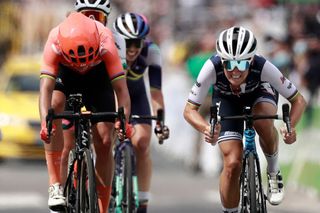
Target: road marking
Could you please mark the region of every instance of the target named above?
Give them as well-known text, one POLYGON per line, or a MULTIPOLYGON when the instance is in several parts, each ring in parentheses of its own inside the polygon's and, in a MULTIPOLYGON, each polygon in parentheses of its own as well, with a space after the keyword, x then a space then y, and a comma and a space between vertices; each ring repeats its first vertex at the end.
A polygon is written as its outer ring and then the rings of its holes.
POLYGON ((1 209, 5 209, 32 208, 43 208, 44 204, 46 204, 46 200, 45 199, 41 194, 32 192, 16 192, 12 193, 12 192, 3 193, 4 192, 0 193, 0 211, 1 209))

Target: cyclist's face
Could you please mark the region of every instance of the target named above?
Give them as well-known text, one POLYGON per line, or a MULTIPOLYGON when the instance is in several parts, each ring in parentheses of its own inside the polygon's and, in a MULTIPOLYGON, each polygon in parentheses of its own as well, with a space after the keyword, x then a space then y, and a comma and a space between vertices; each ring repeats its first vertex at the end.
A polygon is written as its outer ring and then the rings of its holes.
POLYGON ((231 85, 236 86, 240 86, 246 79, 248 75, 248 70, 246 71, 241 71, 237 68, 235 68, 231 71, 227 71, 225 68, 224 71, 225 75, 230 83, 231 85))
POLYGON ((225 75, 230 83, 234 86, 240 86, 246 79, 248 75, 249 71, 250 61, 246 60, 242 60, 244 61, 224 61, 223 63, 224 71, 225 75))
POLYGON ((143 40, 141 39, 129 39, 127 40, 126 41, 126 57, 127 61, 131 62, 135 61, 138 56, 141 52, 143 45, 143 40))

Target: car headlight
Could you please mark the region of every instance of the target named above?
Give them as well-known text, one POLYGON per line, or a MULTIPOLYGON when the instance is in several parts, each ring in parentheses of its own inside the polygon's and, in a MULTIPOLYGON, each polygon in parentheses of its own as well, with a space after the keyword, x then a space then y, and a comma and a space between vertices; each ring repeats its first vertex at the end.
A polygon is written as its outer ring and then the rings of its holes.
POLYGON ((18 126, 27 125, 27 121, 26 120, 16 116, 6 114, 2 113, 0 113, 0 127, 5 126, 18 126))

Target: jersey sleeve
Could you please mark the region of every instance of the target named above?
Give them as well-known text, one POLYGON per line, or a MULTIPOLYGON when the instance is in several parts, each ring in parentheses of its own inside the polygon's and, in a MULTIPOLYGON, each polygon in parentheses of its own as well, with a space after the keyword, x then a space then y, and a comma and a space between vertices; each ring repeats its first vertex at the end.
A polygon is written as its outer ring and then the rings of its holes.
POLYGON ((291 100, 298 94, 298 91, 294 84, 283 75, 278 68, 268 61, 266 61, 262 70, 261 76, 261 80, 264 81, 269 82, 271 86, 277 90, 282 96, 290 101, 291 100))
POLYGON ((162 60, 160 50, 158 46, 155 44, 153 43, 149 45, 147 60, 148 66, 148 71, 150 87, 152 89, 160 89, 161 91, 162 83, 162 60))
POLYGON ((209 91, 211 85, 215 84, 216 82, 216 73, 215 68, 211 60, 209 59, 208 59, 203 66, 200 71, 196 81, 191 90, 188 97, 188 103, 192 104, 199 107, 204 101, 209 91))
POLYGON ((126 46, 125 39, 122 37, 121 37, 119 33, 114 30, 112 30, 113 35, 115 42, 116 47, 118 51, 119 56, 123 67, 123 69, 127 69, 126 56, 126 46))
POLYGON ((42 61, 40 71, 41 69, 40 77, 50 77, 55 78, 57 75, 60 56, 60 54, 57 48, 56 41, 57 34, 58 32, 58 28, 54 28, 54 29, 50 31, 48 38, 45 45, 42 57, 42 61))
POLYGON ((100 53, 103 61, 105 63, 106 69, 111 81, 114 81, 120 78, 124 78, 125 77, 123 68, 119 57, 118 50, 115 44, 112 32, 101 24, 101 26, 97 25, 100 32, 101 49, 100 53))

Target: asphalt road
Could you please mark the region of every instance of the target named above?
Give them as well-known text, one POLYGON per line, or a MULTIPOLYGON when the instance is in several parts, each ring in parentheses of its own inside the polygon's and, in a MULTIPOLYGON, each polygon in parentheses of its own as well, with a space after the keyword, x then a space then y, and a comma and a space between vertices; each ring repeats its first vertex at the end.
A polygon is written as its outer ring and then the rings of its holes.
MULTIPOLYGON (((221 206, 219 201, 218 186, 218 178, 192 174, 183 164, 176 161, 170 160, 170 157, 154 152, 154 171, 149 213, 217 213, 221 212, 221 206)), ((40 213, 49 212, 47 206, 47 174, 45 162, 39 161, 10 160, 0 163, 0 213, 40 213)), ((274 207, 268 206, 270 213, 309 213, 320 212, 320 200, 303 191, 299 191, 287 189, 286 197, 284 201, 280 206, 274 207)))

